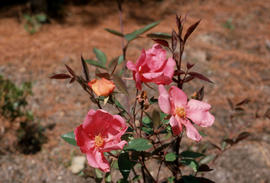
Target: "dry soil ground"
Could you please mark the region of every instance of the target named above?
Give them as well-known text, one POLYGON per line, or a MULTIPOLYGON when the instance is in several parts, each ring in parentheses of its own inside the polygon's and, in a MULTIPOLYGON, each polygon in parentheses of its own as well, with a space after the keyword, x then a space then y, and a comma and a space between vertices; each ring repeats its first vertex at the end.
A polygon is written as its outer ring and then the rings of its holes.
MULTIPOLYGON (((192 93, 204 85, 205 89, 205 100, 211 104, 216 118, 214 126, 204 131, 208 136, 204 138, 218 144, 225 136, 234 137, 242 131, 248 131, 252 133, 251 137, 228 150, 221 157, 210 165, 215 171, 205 175, 219 183, 263 183, 270 182, 270 135, 269 120, 265 114, 270 105, 270 1, 264 0, 214 0, 189 1, 185 0, 164 0, 162 1, 150 1, 144 4, 136 2, 130 2, 124 5, 124 15, 125 33, 131 31, 153 21, 162 20, 159 26, 152 30, 152 32, 170 32, 175 26, 175 13, 188 15, 186 26, 201 18, 202 20, 198 28, 189 41, 185 54, 185 60, 196 64, 194 69, 203 73, 213 80, 215 84, 209 84, 202 81, 192 81, 186 90, 192 93), (246 98, 251 101, 243 106, 244 110, 243 115, 234 118, 230 117, 236 112, 231 110, 227 101, 228 97, 234 104, 246 98)), ((80 124, 91 105, 86 95, 76 84, 70 85, 66 82, 52 80, 48 78, 51 74, 65 71, 64 64, 68 64, 78 72, 81 72, 80 55, 89 58, 94 56, 92 52, 93 47, 101 48, 110 59, 121 54, 120 48, 121 44, 120 39, 104 31, 106 27, 119 30, 118 13, 116 3, 109 2, 96 5, 78 6, 70 6, 66 8, 67 15, 65 23, 52 22, 43 26, 40 31, 33 35, 28 34, 24 29, 23 23, 18 21, 12 10, 1 10, 0 15, 0 74, 19 84, 25 81, 33 82, 33 97, 29 98, 30 107, 42 125, 56 123, 55 129, 45 131, 49 139, 40 152, 33 155, 24 155, 16 152, 0 155, 0 182, 6 183, 25 182, 87 182, 84 178, 72 174, 68 168, 72 155, 80 155, 79 150, 67 144, 61 139, 60 135, 73 129, 80 124)), ((136 60, 142 48, 149 48, 154 43, 149 39, 142 38, 135 41, 130 45, 127 58, 131 60, 136 60)))

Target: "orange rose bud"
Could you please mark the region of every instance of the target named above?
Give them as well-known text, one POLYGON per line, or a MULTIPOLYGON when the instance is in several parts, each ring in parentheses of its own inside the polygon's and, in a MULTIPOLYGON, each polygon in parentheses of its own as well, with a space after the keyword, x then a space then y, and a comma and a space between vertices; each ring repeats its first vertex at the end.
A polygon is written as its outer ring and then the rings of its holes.
POLYGON ((88 85, 90 86, 97 96, 105 96, 105 97, 109 95, 111 93, 112 93, 115 87, 114 83, 111 81, 104 78, 100 78, 102 79, 95 79, 89 82, 88 85))

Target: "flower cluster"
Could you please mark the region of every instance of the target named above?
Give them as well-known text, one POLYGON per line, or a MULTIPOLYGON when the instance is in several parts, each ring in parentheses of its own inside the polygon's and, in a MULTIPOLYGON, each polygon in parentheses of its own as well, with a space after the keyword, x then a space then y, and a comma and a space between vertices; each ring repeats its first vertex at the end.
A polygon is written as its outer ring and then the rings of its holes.
MULTIPOLYGON (((189 100, 186 94, 182 90, 175 86, 170 87, 169 92, 165 89, 164 85, 169 85, 172 81, 174 74, 176 62, 173 58, 167 58, 166 50, 163 49, 160 44, 155 44, 152 48, 146 51, 143 49, 140 56, 135 65, 130 61, 126 63, 127 68, 133 72, 133 79, 135 80, 137 89, 142 91, 142 83, 154 83, 158 85, 159 93, 158 103, 161 110, 165 113, 171 116, 169 121, 174 135, 178 135, 183 132, 184 127, 188 138, 196 141, 200 141, 201 137, 193 124, 203 127, 207 127, 212 125, 214 121, 214 116, 209 113, 211 106, 207 103, 193 99, 189 100)), ((104 155, 104 152, 109 152, 113 150, 121 150, 128 143, 120 138, 126 132, 127 128, 126 122, 120 115, 113 115, 101 109, 99 110, 90 110, 85 118, 84 122, 76 128, 74 132, 76 141, 81 150, 81 152, 86 154, 89 165, 95 168, 98 168, 103 171, 106 172, 110 171, 110 166, 104 155)), ((97 96, 108 96, 111 94, 115 87, 114 83, 104 78, 91 80, 88 84, 97 96)))

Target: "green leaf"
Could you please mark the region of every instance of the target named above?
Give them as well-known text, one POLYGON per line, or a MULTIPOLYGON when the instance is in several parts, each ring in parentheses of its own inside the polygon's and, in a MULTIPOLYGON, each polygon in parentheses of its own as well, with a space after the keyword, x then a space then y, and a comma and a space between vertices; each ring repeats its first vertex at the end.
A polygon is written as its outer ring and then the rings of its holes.
POLYGON ((136 162, 131 161, 129 158, 129 155, 126 151, 125 153, 121 153, 119 156, 118 161, 118 166, 121 173, 125 181, 126 180, 127 180, 128 177, 131 169, 133 168, 136 163, 136 162))
POLYGON ((150 118, 146 116, 144 117, 143 117, 142 121, 145 126, 149 127, 153 126, 151 124, 152 122, 150 118))
POLYGON ((177 157, 175 153, 167 153, 165 156, 165 160, 169 162, 171 162, 175 161, 177 157))
POLYGON ((121 64, 124 60, 123 54, 122 56, 121 54, 118 58, 118 64, 121 64))
POLYGON ((107 68, 97 61, 89 59, 85 60, 85 62, 96 67, 102 68, 103 69, 107 69, 107 68))
POLYGON ((62 135, 61 134, 61 138, 64 140, 68 143, 72 145, 77 146, 77 144, 75 138, 74 132, 73 131, 62 135))
POLYGON ((152 145, 148 140, 141 138, 137 138, 139 139, 134 139, 130 141, 129 141, 128 145, 123 148, 126 150, 142 151, 144 151, 152 147, 152 145))
POLYGON ((171 35, 167 33, 157 32, 153 33, 146 34, 148 35, 146 36, 152 38, 165 39, 171 39, 171 35))
POLYGON ((112 178, 110 173, 106 173, 105 178, 105 183, 109 183, 112 182, 112 178))
POLYGON ((42 14, 37 14, 35 17, 38 22, 42 23, 47 21, 47 17, 46 14, 40 13, 42 14))
POLYGON ((206 156, 204 154, 196 152, 190 151, 183 151, 180 155, 185 158, 197 158, 202 156, 206 156))
POLYGON ((174 183, 175 177, 169 177, 168 179, 168 183, 174 183))
POLYGON ((154 23, 149 24, 146 26, 140 29, 136 30, 131 33, 125 35, 125 39, 128 41, 131 41, 135 39, 140 35, 153 28, 159 24, 159 21, 155 22, 152 22, 154 23))
POLYGON ((198 170, 199 165, 195 160, 189 159, 181 159, 181 163, 188 166, 192 168, 194 172, 197 172, 198 170))
POLYGON ((201 159, 199 163, 202 164, 207 164, 213 160, 216 156, 217 155, 207 155, 209 156, 205 156, 205 157, 201 159))
POLYGON ((123 80, 117 75, 113 75, 113 80, 115 84, 120 91, 125 94, 128 94, 128 91, 126 86, 123 80))
POLYGON ((150 135, 154 133, 153 129, 151 128, 146 127, 142 127, 142 131, 146 132, 145 133, 150 135))
POLYGON ((106 31, 117 36, 124 37, 124 35, 122 33, 112 29, 106 28, 105 29, 106 31))
POLYGON ((100 63, 101 63, 104 67, 107 61, 106 55, 100 50, 96 48, 94 48, 93 51, 95 53, 96 57, 100 63))

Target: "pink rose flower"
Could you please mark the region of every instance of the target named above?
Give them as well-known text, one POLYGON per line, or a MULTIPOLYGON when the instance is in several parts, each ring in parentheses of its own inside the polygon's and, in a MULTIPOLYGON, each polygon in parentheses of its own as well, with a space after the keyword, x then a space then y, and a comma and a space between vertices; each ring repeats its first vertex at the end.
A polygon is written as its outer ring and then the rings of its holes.
POLYGON ((160 107, 163 112, 172 115, 169 121, 173 131, 174 135, 179 135, 182 131, 182 125, 184 125, 186 129, 187 136, 192 139, 196 141, 201 141, 201 136, 196 129, 189 120, 202 127, 208 127, 213 124, 215 119, 213 115, 209 111, 212 106, 207 103, 192 99, 188 101, 185 93, 180 89, 174 86, 169 89, 169 94, 163 85, 159 85, 159 95, 158 102, 160 107))
POLYGON ((99 168, 102 172, 110 172, 110 166, 103 153, 109 151, 122 149, 127 142, 121 140, 121 136, 124 134, 127 129, 127 125, 122 117, 118 115, 112 115, 107 112, 103 110, 90 110, 87 115, 83 123, 75 129, 74 134, 75 132, 75 137, 77 144, 80 148, 81 152, 86 154, 89 165, 95 168, 99 168))
POLYGON ((152 82, 158 84, 168 85, 172 82, 172 78, 174 74, 175 61, 171 58, 166 59, 166 50, 163 49, 159 44, 155 44, 152 48, 146 51, 142 50, 141 56, 139 58, 136 62, 136 64, 134 64, 130 61, 128 61, 126 66, 129 70, 133 71, 133 77, 136 82, 136 85, 137 89, 141 90, 141 83, 143 82, 147 83, 148 82, 152 82))

